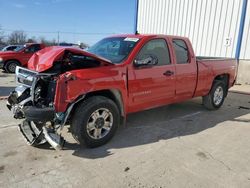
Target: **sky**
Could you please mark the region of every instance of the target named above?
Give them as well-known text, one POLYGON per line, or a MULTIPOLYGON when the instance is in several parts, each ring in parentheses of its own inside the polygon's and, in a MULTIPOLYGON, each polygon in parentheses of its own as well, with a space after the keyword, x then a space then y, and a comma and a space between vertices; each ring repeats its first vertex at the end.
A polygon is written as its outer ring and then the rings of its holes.
POLYGON ((109 35, 121 33, 133 33, 134 31, 136 6, 135 0, 0 0, 0 25, 6 36, 13 30, 23 30, 27 33, 29 37, 35 36, 37 38, 43 36, 49 39, 57 39, 57 33, 59 30, 59 38, 60 42, 64 41, 73 43, 84 42, 91 45, 93 44, 102 38, 109 35))

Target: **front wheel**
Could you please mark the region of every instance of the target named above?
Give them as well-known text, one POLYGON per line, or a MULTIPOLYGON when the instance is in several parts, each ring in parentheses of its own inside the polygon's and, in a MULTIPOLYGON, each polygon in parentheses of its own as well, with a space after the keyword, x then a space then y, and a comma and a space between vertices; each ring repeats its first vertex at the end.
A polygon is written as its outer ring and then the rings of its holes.
POLYGON ((73 136, 80 144, 84 144, 88 147, 97 147, 103 145, 109 141, 113 136, 118 127, 120 118, 120 114, 116 104, 111 100, 105 97, 101 96, 96 96, 85 100, 78 106, 73 117, 71 125, 71 131, 73 136))
POLYGON ((5 69, 8 73, 15 73, 16 68, 19 64, 20 63, 14 60, 9 60, 11 61, 6 62, 5 69))
POLYGON ((214 83, 211 90, 210 90, 209 94, 203 97, 203 104, 207 109, 211 110, 215 110, 220 108, 223 104, 224 100, 226 96, 226 87, 224 83, 225 82, 219 81, 215 82, 214 83))

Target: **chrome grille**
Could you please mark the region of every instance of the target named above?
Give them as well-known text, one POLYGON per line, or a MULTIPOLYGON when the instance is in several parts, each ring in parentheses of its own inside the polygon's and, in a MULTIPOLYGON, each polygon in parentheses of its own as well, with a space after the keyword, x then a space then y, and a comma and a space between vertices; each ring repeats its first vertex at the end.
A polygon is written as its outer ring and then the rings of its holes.
POLYGON ((19 84, 25 85, 31 87, 33 82, 35 79, 35 77, 38 73, 34 71, 29 70, 21 67, 17 67, 16 70, 16 82, 19 84))

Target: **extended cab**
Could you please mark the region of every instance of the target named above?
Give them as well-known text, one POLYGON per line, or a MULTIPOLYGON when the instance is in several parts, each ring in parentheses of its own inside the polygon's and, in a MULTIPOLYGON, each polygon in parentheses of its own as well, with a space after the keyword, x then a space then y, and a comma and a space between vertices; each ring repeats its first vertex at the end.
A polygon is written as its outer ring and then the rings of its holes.
POLYGON ((31 145, 37 145, 48 141, 55 149, 60 149, 64 141, 60 132, 65 124, 69 124, 73 136, 79 143, 83 143, 90 147, 98 147, 111 139, 117 128, 126 118, 127 114, 202 96, 204 106, 210 110, 215 110, 221 107, 229 89, 234 84, 236 76, 237 60, 231 59, 196 57, 189 39, 183 37, 159 35, 120 35, 103 39, 86 51, 68 47, 51 47, 43 49, 32 56, 28 63, 28 69, 17 67, 16 78, 19 85, 8 98, 7 107, 13 110, 15 118, 24 118, 23 122, 19 127, 24 136, 31 145))
POLYGON ((18 47, 12 51, 0 51, 0 68, 1 68, 10 73, 14 73, 16 68, 16 66, 21 66, 26 67, 29 60, 34 53, 44 48, 45 46, 44 44, 34 43, 26 43, 28 44, 16 46, 18 47))

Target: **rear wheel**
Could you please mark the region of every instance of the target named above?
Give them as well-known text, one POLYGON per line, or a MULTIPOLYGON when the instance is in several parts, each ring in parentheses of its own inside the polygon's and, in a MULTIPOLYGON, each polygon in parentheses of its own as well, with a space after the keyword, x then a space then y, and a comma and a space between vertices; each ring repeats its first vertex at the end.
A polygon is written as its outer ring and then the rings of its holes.
POLYGON ((215 110, 220 108, 223 104, 226 94, 227 91, 225 83, 221 81, 215 81, 213 85, 211 90, 210 90, 209 94, 203 97, 203 104, 207 109, 211 110, 215 110))
POLYGON ((19 64, 19 62, 14 60, 9 60, 11 61, 6 62, 5 66, 5 70, 9 73, 15 73, 16 68, 19 64))
POLYGON ((80 144, 84 144, 88 147, 97 147, 102 145, 108 142, 114 135, 118 127, 120 118, 120 114, 118 109, 115 103, 111 100, 105 97, 101 96, 96 96, 88 99, 84 101, 79 105, 74 114, 71 126, 71 131, 73 136, 80 144))

